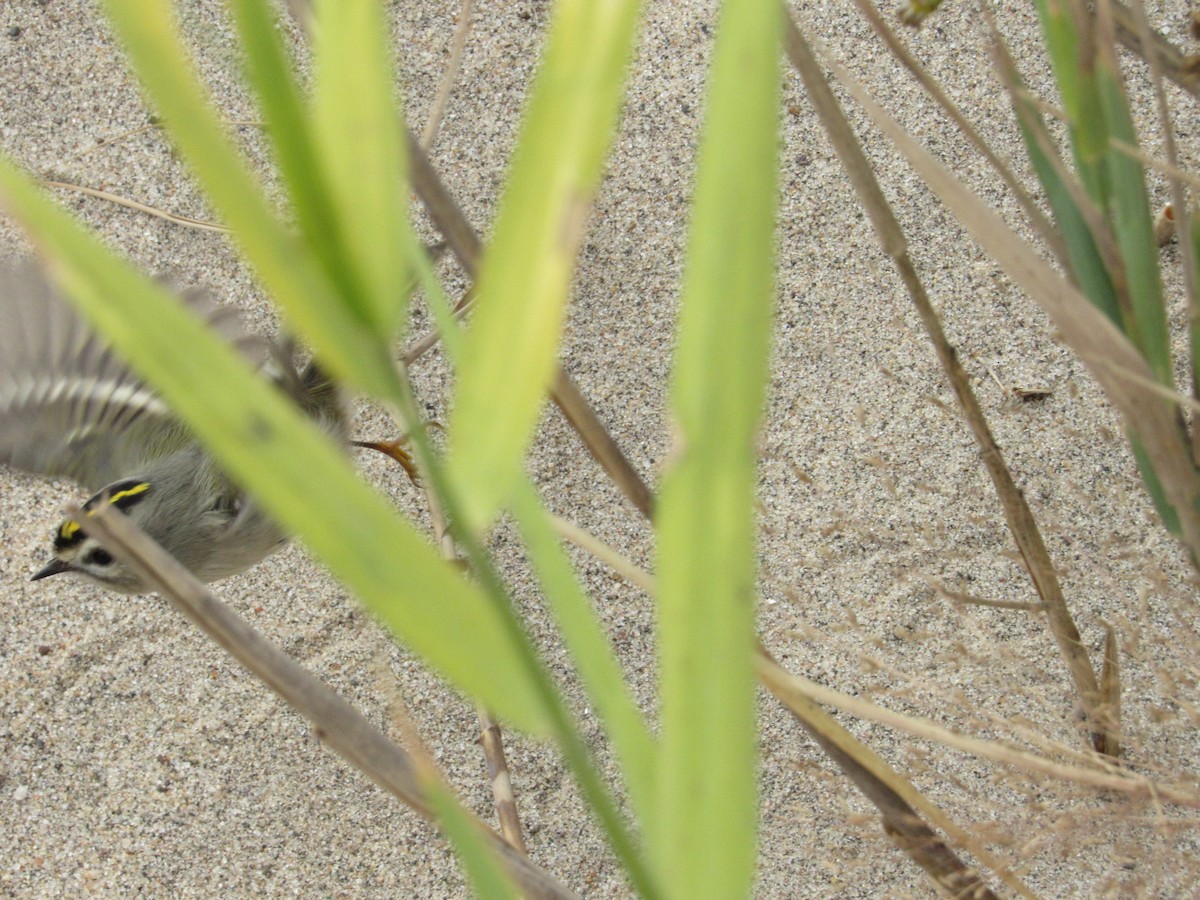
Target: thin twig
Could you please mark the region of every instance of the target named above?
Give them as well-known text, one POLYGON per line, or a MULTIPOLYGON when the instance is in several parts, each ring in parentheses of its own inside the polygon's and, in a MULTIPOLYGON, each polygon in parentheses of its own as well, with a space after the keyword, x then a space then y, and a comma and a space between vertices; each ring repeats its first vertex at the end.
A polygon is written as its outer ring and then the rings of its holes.
POLYGON ((1158 799, 1189 808, 1200 808, 1200 795, 1156 782, 1142 776, 1128 773, 1109 761, 1110 757, 1101 754, 1091 757, 1103 766, 1098 769, 1056 762, 1034 753, 1016 749, 997 742, 979 739, 957 733, 929 720, 892 711, 780 669, 770 675, 774 693, 803 695, 813 701, 948 747, 1012 767, 1087 786, 1121 793, 1136 799, 1158 799))
POLYGON ((80 193, 167 220, 173 223, 200 230, 227 233, 231 230, 220 224, 173 213, 126 198, 110 192, 71 183, 47 179, 43 179, 41 183, 48 187, 63 189, 80 193))
MULTIPOLYGON (((411 365, 418 360, 427 352, 439 343, 441 339, 439 332, 435 329, 418 339, 412 342, 401 356, 400 359, 406 367, 411 365)), ((466 291, 452 310, 452 317, 457 321, 462 319, 474 306, 476 295, 473 287, 466 291)))
POLYGON ((1121 701, 1119 648, 1115 629, 1106 623, 1106 635, 1104 661, 1101 674, 1100 684, 1102 700, 1102 714, 1106 715, 1110 723, 1107 734, 1110 745, 1105 747, 1104 752, 1114 758, 1119 755, 1120 743, 1121 701))
MULTIPOLYGON (((504 749, 500 726, 491 712, 481 705, 476 704, 476 714, 480 729, 480 741, 492 791, 494 808, 505 840, 521 855, 527 855, 527 847, 504 749)), ((456 563, 460 557, 440 501, 432 487, 432 479, 424 479, 426 502, 442 557, 456 563)))
POLYGON ((1068 258, 1065 245, 1061 238, 1008 165, 995 153, 990 145, 945 93, 939 84, 909 51, 894 30, 889 27, 870 0, 856 0, 860 12, 888 46, 892 53, 913 75, 924 89, 946 113, 972 145, 991 165, 1018 201, 1030 222, 1061 264, 1065 266, 1068 258))
MULTIPOLYGON (((104 138, 98 141, 95 146, 76 154, 74 159, 79 160, 142 133, 150 131, 161 131, 164 127, 160 121, 153 121, 145 125, 134 128, 108 138, 104 138)), ((224 120, 225 125, 233 127, 247 127, 262 128, 262 122, 251 120, 224 120)))
POLYGON ((993 608, 1034 612, 1040 612, 1045 610, 1046 604, 1015 601, 1002 601, 983 598, 953 590, 940 583, 931 580, 930 584, 938 593, 952 601, 993 608))
POLYGON ((452 40, 450 55, 420 140, 422 148, 428 153, 436 139, 442 120, 460 70, 467 37, 470 31, 473 12, 473 0, 462 0, 459 15, 459 21, 452 40))
POLYGON ((1154 58, 1161 66, 1163 73, 1185 91, 1200 99, 1200 80, 1188 63, 1194 57, 1187 57, 1159 32, 1139 27, 1134 15, 1128 7, 1116 0, 1110 0, 1112 18, 1116 26, 1116 38, 1123 46, 1147 60, 1154 58), (1147 44, 1154 49, 1154 53, 1146 53, 1147 44))
MULTIPOLYGON (((617 444, 582 393, 560 366, 550 392, 551 396, 568 421, 580 436, 588 450, 617 486, 643 515, 650 516, 654 497, 649 488, 617 444)), ((410 133, 408 139, 410 174, 415 188, 430 215, 470 279, 475 281, 482 252, 480 240, 449 193, 421 147, 410 133)))
POLYGON ((881 811, 887 831, 900 838, 899 844, 937 883, 955 897, 989 898, 994 896, 973 868, 966 866, 922 819, 918 810, 991 869, 1011 888, 1023 897, 1035 897, 1002 861, 993 856, 979 841, 957 826, 907 780, 839 724, 797 685, 793 676, 776 663, 767 650, 760 645, 756 660, 758 679, 792 714, 859 789, 881 811))
MULTIPOLYGON (((336 693, 255 631, 244 619, 220 601, 186 569, 120 513, 110 507, 98 508, 86 514, 78 506, 67 511, 87 534, 102 542, 114 556, 167 598, 210 637, 313 724, 317 736, 353 766, 432 822, 431 809, 423 783, 410 756, 336 693)), ((577 896, 510 847, 504 839, 464 810, 492 851, 522 890, 541 898, 560 898, 577 896)))
POLYGON ((571 522, 550 514, 550 523, 560 536, 609 566, 618 574, 653 597, 657 595, 657 585, 655 577, 636 565, 590 533, 571 522))

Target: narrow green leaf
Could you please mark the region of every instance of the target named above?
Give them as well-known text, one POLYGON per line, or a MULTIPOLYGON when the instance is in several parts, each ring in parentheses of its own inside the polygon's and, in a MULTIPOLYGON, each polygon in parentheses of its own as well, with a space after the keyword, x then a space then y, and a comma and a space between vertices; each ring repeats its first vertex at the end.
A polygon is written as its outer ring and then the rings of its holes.
POLYGON ((545 734, 552 728, 542 693, 494 604, 439 557, 433 546, 360 479, 339 447, 309 424, 294 406, 192 317, 159 285, 115 257, 30 184, 7 159, 0 157, 0 193, 9 212, 23 222, 66 288, 94 324, 212 450, 235 479, 255 487, 255 495, 281 524, 295 532, 376 615, 412 648, 463 689, 520 728, 545 734))
MULTIPOLYGON (((592 703, 598 711, 613 742, 639 819, 644 824, 653 812, 652 784, 655 748, 645 724, 623 681, 620 667, 609 646, 602 627, 575 578, 569 562, 546 520, 546 513, 526 475, 512 493, 513 511, 529 550, 530 559, 592 703)), ((660 893, 579 732, 579 727, 561 706, 554 737, 639 896, 650 898, 660 893)), ((455 372, 460 367, 464 337, 425 260, 414 264, 429 298, 429 305, 443 338, 443 346, 455 372)), ((422 447, 423 435, 418 431, 413 437, 419 451, 431 461, 428 470, 432 487, 447 501, 452 519, 455 499, 449 492, 440 463, 422 447)), ((468 557, 475 560, 474 537, 469 532, 461 536, 468 557)), ((495 582, 485 571, 480 579, 485 586, 495 582)), ((479 570, 486 568, 487 560, 479 560, 479 570)))
POLYGON ((1091 33, 1082 17, 1087 15, 1077 6, 1064 5, 1063 0, 1038 0, 1037 4, 1044 34, 1067 117, 1079 176, 1092 200, 1102 209, 1106 208, 1107 192, 1104 164, 1109 142, 1094 75, 1094 57, 1090 39, 1091 33))
POLYGON ((469 528, 479 529, 490 519, 520 475, 522 457, 536 424, 543 397, 554 373, 560 331, 574 260, 619 111, 623 82, 640 8, 636 0, 596 3, 589 0, 563 0, 555 5, 545 58, 535 84, 508 185, 498 213, 494 236, 483 261, 478 285, 482 301, 469 330, 458 392, 450 420, 450 472, 463 489, 469 528))
POLYGON ((518 900, 521 894, 482 836, 476 822, 446 786, 435 777, 424 779, 427 795, 441 830, 449 838, 465 868, 476 896, 485 900, 518 900))
MULTIPOLYGON (((1173 369, 1170 353, 1167 317, 1158 262, 1159 254, 1153 231, 1153 219, 1148 200, 1144 169, 1141 162, 1119 148, 1110 145, 1105 155, 1108 174, 1111 220, 1124 263, 1131 306, 1132 324, 1125 329, 1146 358, 1157 378, 1166 386, 1173 386, 1173 369)), ((1115 140, 1130 146, 1137 146, 1137 138, 1115 60, 1102 53, 1098 61, 1097 82, 1109 133, 1115 140)))
POLYGON ((1153 460, 1142 442, 1132 430, 1126 431, 1137 464, 1148 492, 1160 517, 1168 531, 1177 537, 1183 537, 1179 513, 1171 503, 1153 465, 1153 460))
POLYGON ((1063 168, 1047 156, 1054 146, 1045 125, 1033 104, 1014 90, 1012 98, 1024 142, 1035 172, 1047 195, 1055 220, 1067 249, 1073 275, 1085 295, 1120 328, 1121 316, 1112 280, 1085 219, 1070 191, 1059 174, 1063 168))
MULTIPOLYGON (((1193 385, 1200 385, 1200 317, 1193 308, 1189 317, 1189 337, 1190 361, 1193 385)), ((1179 234, 1179 242, 1182 252, 1190 252, 1196 262, 1197 270, 1200 271, 1200 216, 1194 214, 1189 217, 1190 223, 1190 234, 1179 234)), ((1200 390, 1194 390, 1194 395, 1200 398, 1200 390)))
POLYGON ((676 428, 675 462, 664 478, 658 509, 662 706, 661 753, 656 770, 660 800, 650 852, 662 883, 677 897, 746 897, 753 879, 756 841, 756 749, 753 658, 754 649, 756 436, 764 399, 773 305, 780 11, 772 0, 741 0, 724 4, 716 39, 699 161, 671 395, 676 428))
POLYGON ((266 0, 229 0, 242 44, 247 79, 257 95, 266 130, 303 238, 335 282, 346 267, 339 224, 328 196, 310 131, 305 102, 280 36, 275 15, 266 0))
POLYGON ((654 776, 657 747, 626 685, 623 673, 602 627, 575 575, 572 565, 547 519, 547 514, 531 484, 526 481, 513 494, 512 509, 546 598, 592 703, 611 738, 638 819, 648 828, 654 809, 654 776))
POLYGON ((405 145, 394 83, 395 66, 389 50, 390 25, 380 0, 320 0, 316 4, 312 38, 316 67, 316 84, 312 110, 314 139, 320 156, 320 168, 327 183, 355 281, 352 298, 360 315, 373 325, 377 334, 393 337, 406 309, 408 274, 399 247, 411 241, 407 218, 408 198, 405 145))
POLYGON ((286 315, 291 326, 311 344, 333 375, 374 395, 394 398, 399 390, 389 347, 376 339, 378 333, 358 316, 312 255, 279 222, 264 197, 259 182, 245 169, 187 62, 188 55, 174 28, 169 3, 136 3, 106 0, 106 12, 123 42, 149 96, 163 114, 165 126, 221 217, 230 226, 246 257, 286 315))

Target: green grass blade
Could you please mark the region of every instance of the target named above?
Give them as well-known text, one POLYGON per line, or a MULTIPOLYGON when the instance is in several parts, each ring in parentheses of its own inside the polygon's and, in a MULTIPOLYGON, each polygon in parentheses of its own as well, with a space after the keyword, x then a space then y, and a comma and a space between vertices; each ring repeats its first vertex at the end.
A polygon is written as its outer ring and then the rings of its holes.
MULTIPOLYGON (((1193 314, 1189 316, 1190 358, 1193 385, 1200 385, 1200 316, 1194 314, 1194 309, 1193 314)), ((1179 236, 1181 252, 1190 252, 1200 271, 1200 217, 1194 213, 1190 218, 1190 234, 1179 236)), ((1194 393, 1200 398, 1200 389, 1194 393)))
POLYGON ((483 261, 478 284, 481 300, 467 336, 467 350, 461 363, 459 388, 450 419, 451 472, 469 501, 467 527, 479 528, 490 519, 521 473, 522 457, 538 418, 543 398, 554 374, 561 325, 577 250, 619 113, 623 83, 640 8, 636 0, 596 3, 589 0, 563 0, 555 5, 545 58, 535 84, 508 185, 498 213, 494 236, 483 261))
POLYGON ((662 739, 657 773, 660 803, 650 850, 661 880, 678 897, 735 897, 747 895, 753 878, 756 841, 756 750, 753 657, 754 649, 756 436, 764 399, 773 304, 773 263, 779 70, 780 10, 771 0, 740 0, 724 4, 716 38, 694 201, 671 397, 676 429, 675 463, 664 477, 658 510, 662 695, 662 739))
POLYGON ((476 897, 486 900, 518 900, 521 896, 515 885, 482 837, 476 823, 449 789, 434 776, 425 780, 428 797, 440 828, 449 839, 463 864, 476 897))
POLYGON ((638 819, 648 828, 654 808, 654 776, 657 748, 626 685, 621 667, 560 543, 532 486, 527 481, 512 493, 512 509, 546 598, 592 703, 609 734, 638 819))
POLYGON ((1178 537, 1182 537, 1182 528, 1179 513, 1169 500, 1163 485, 1154 468, 1153 461, 1144 444, 1133 431, 1126 431, 1138 468, 1155 507, 1168 531, 1178 537))
POLYGON ((340 448, 306 422, 296 408, 191 316, 160 286, 115 257, 27 182, 10 162, 0 157, 0 193, 9 212, 22 221, 78 304, 98 328, 218 456, 233 478, 254 486, 255 495, 281 524, 295 532, 366 605, 412 648, 463 689, 520 728, 545 734, 551 726, 541 691, 494 604, 439 557, 432 546, 359 478, 340 448))
POLYGON ((400 246, 411 242, 407 217, 408 199, 405 144, 394 82, 395 65, 389 50, 390 25, 380 0, 320 0, 317 4, 312 36, 316 68, 316 83, 312 110, 314 138, 325 177, 355 279, 353 298, 361 315, 375 326, 376 333, 393 337, 407 306, 407 272, 400 246))
POLYGON ((1094 77, 1094 57, 1090 42, 1090 31, 1085 20, 1086 13, 1060 0, 1038 0, 1037 5, 1044 35, 1070 128, 1072 144, 1080 178, 1093 202, 1101 209, 1107 208, 1107 186, 1104 162, 1109 146, 1108 134, 1094 77))
POLYGON ((337 282, 345 268, 339 224, 326 190, 310 129, 305 102, 280 36, 275 15, 265 0, 228 0, 242 44, 247 79, 257 96, 267 135, 271 140, 278 166, 300 230, 308 246, 324 265, 327 273, 337 282))
POLYGON ((1054 148, 1045 125, 1033 104, 1019 94, 1019 86, 1015 85, 1012 98, 1023 139, 1035 172, 1045 191, 1067 251, 1073 275, 1084 294, 1120 328, 1121 316, 1112 279, 1097 247, 1096 241, 1070 190, 1064 183, 1060 172, 1064 169, 1047 155, 1054 148))
MULTIPOLYGON (((1110 215, 1125 267, 1134 328, 1126 330, 1146 358, 1157 378, 1166 386, 1173 386, 1173 370, 1170 353, 1167 317, 1158 262, 1159 254, 1153 231, 1153 222, 1142 163, 1126 152, 1111 145, 1107 148, 1106 159, 1110 189, 1110 215)), ((1097 83, 1109 134, 1117 141, 1133 147, 1138 143, 1116 61, 1109 53, 1100 52, 1097 61, 1097 83)))
POLYGON ((389 347, 376 339, 376 331, 357 316, 334 284, 302 244, 280 224, 263 195, 258 181, 250 175, 229 141, 188 64, 186 52, 174 28, 170 4, 107 0, 104 7, 140 76, 149 97, 163 115, 166 128, 225 223, 232 228, 241 249, 294 328, 315 348, 330 371, 339 379, 378 396, 395 397, 399 389, 389 347))
MULTIPOLYGON (((529 557, 593 706, 598 712, 613 743, 636 813, 643 824, 654 809, 651 788, 655 748, 644 722, 624 684, 621 669, 557 539, 547 522, 545 513, 530 482, 524 477, 512 494, 513 511, 529 551, 529 557)), ((626 824, 609 794, 571 716, 562 707, 554 737, 638 893, 645 898, 660 895, 626 824)), ((427 259, 415 264, 453 369, 457 371, 464 349, 463 334, 430 270, 427 259)), ((442 467, 435 459, 428 468, 432 486, 439 495, 445 496, 442 467)), ((429 451, 419 430, 412 435, 422 456, 429 451)), ((472 534, 462 535, 468 558, 473 557, 472 534)), ((480 579, 486 587, 494 580, 486 575, 480 579)))

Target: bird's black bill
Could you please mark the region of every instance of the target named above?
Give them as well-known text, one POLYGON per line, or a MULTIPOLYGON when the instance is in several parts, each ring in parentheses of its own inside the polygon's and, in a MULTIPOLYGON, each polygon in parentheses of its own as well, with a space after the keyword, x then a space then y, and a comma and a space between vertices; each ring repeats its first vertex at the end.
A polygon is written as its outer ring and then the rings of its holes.
POLYGON ((31 582, 69 571, 70 565, 57 557, 31 577, 31 582))

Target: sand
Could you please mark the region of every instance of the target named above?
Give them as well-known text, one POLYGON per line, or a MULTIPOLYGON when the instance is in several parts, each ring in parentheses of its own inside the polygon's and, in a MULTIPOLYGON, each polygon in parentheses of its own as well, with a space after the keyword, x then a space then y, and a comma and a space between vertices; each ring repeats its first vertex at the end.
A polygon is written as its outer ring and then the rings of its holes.
MULTIPOLYGON (((1044 621, 1032 613, 950 603, 936 584, 991 600, 1034 601, 974 446, 915 317, 793 75, 784 77, 777 331, 770 395, 762 437, 760 626, 763 640, 787 667, 826 684, 975 735, 1028 747, 1082 747, 1069 680, 1044 621)), ((325 749, 306 725, 157 596, 121 597, 61 578, 30 584, 73 485, 2 471, 0 528, 0 894, 15 896, 224 896, 455 897, 467 894, 463 874, 440 835, 325 749)), ((969 370, 998 440, 1038 517, 1096 667, 1108 622, 1121 638, 1127 759, 1135 770, 1158 777, 1195 779, 1197 606, 1189 566, 1153 517, 1115 416, 1080 362, 1056 340, 1048 320, 975 245, 877 134, 862 130, 928 287, 969 370), (988 374, 1009 387, 1046 387, 1047 398, 1022 403, 988 374)), ((693 164, 716 14, 712 2, 650 3, 625 114, 584 246, 562 360, 637 467, 655 481, 667 456, 666 389, 693 164)), ((1179 895, 1195 882, 1196 836, 1186 813, 1039 778, 842 715, 843 722, 1047 896, 1179 895)), ((65 0, 0 5, 0 147, 34 172, 203 219, 211 213, 157 130, 100 145, 148 122, 149 112, 94 4, 65 0)), ((470 806, 490 820, 490 802, 473 710, 375 625, 299 546, 218 587, 221 597, 390 732, 388 703, 399 691, 447 777, 470 806)), ((777 704, 762 696, 761 862, 757 896, 928 896, 930 882, 883 834, 876 814, 777 704)), ((549 15, 546 3, 484 0, 432 158, 474 225, 487 232, 549 15)), ((587 897, 626 896, 630 892, 560 760, 549 748, 510 734, 508 751, 533 859, 587 897)), ((80 195, 57 195, 110 245, 151 271, 170 271, 250 310, 257 327, 269 332, 277 321, 226 239, 80 195)), ((1015 224, 1019 212, 993 176, 873 40, 849 3, 815 4, 800 17, 918 136, 1015 224)), ((529 465, 550 506, 644 566, 652 561, 651 531, 605 479, 557 413, 547 413, 529 465)), ((972 4, 955 4, 909 42, 1003 154, 1029 175, 1005 99, 988 68, 972 4)), ((644 710, 655 710, 653 604, 598 563, 574 555, 644 710)), ((427 0, 394 8, 406 105, 412 121, 422 125, 448 54, 456 2, 427 0)), ((231 121, 257 117, 237 78, 237 49, 218 2, 183 3, 182 24, 218 106, 231 121)), ((509 533, 498 532, 495 553, 605 767, 613 764, 509 533)), ((1031 9, 1003 14, 1028 80, 1041 91, 1049 84, 1031 9)), ((396 469, 364 455, 365 475, 425 527, 421 500, 396 469)), ((448 373, 436 353, 415 370, 416 387, 432 418, 444 418, 448 373)), ((1180 9, 1168 4, 1150 14, 1179 46, 1189 46, 1180 9)), ((1195 102, 1178 102, 1184 165, 1194 163, 1195 102)), ((363 438, 387 437, 383 418, 361 405, 355 427, 363 438)), ((11 255, 26 249, 11 223, 0 222, 0 249, 11 255)), ((1147 80, 1133 67, 1137 103, 1148 117, 1147 80)), ((1177 297, 1179 260, 1171 247, 1163 255, 1177 297)))

